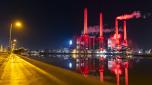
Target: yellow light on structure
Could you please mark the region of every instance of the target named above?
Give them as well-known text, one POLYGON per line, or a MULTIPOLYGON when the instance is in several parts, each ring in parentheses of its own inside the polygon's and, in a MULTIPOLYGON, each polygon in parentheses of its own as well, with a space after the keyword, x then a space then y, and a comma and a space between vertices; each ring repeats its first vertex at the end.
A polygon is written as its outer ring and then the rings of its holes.
POLYGON ((15 40, 14 38, 13 42, 17 42, 16 38, 15 40))
POLYGON ((75 48, 73 51, 72 49, 72 53, 77 53, 77 50, 75 48))
POLYGON ((14 46, 15 46, 15 43, 11 44, 14 46))
POLYGON ((22 27, 22 23, 18 21, 15 23, 16 28, 17 27, 22 27))

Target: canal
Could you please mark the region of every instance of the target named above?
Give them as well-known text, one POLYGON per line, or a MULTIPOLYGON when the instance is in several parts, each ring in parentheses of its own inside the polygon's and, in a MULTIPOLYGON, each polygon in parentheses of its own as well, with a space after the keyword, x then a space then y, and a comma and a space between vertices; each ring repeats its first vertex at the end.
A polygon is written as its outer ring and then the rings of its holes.
POLYGON ((103 82, 105 81, 113 83, 116 85, 151 85, 152 77, 152 58, 148 58, 132 56, 126 56, 114 55, 116 56, 110 55, 42 55, 38 56, 30 56, 30 58, 36 59, 52 65, 53 65, 66 69, 79 73, 85 77, 87 77, 89 76, 103 82))

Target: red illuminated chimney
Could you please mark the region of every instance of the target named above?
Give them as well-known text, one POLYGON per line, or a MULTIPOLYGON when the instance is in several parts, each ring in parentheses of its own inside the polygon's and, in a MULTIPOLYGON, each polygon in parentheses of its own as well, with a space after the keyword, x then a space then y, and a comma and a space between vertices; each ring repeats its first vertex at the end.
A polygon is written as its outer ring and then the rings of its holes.
POLYGON ((102 13, 100 13, 100 37, 103 37, 103 20, 102 13))
POLYGON ((116 17, 115 22, 115 29, 116 39, 118 36, 118 21, 116 17))
POLYGON ((85 8, 84 11, 84 34, 88 34, 88 30, 87 23, 88 19, 87 21, 87 8, 85 8))
POLYGON ((127 39, 127 33, 126 28, 127 30, 126 25, 126 20, 124 20, 124 29, 123 27, 124 31, 124 41, 127 47, 128 44, 127 39))

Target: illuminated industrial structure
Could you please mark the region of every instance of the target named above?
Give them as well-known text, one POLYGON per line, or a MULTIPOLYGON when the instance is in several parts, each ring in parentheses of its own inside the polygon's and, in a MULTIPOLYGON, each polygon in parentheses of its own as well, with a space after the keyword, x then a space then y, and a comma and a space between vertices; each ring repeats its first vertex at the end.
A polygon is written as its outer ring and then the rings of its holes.
POLYGON ((103 24, 102 17, 102 13, 100 13, 100 32, 99 37, 94 36, 90 36, 88 32, 88 18, 87 20, 88 16, 88 12, 86 7, 84 10, 84 27, 83 34, 80 36, 76 37, 76 48, 79 49, 102 49, 103 47, 103 24))
POLYGON ((90 50, 95 49, 102 50, 107 48, 109 49, 116 50, 120 50, 125 48, 125 50, 128 46, 127 35, 127 30, 126 21, 133 18, 139 18, 140 16, 140 12, 134 12, 131 14, 127 14, 120 16, 116 17, 115 20, 115 33, 108 38, 107 39, 104 35, 104 31, 102 30, 105 30, 103 24, 103 17, 102 13, 100 13, 100 17, 99 19, 100 21, 99 26, 99 30, 98 34, 90 34, 89 30, 88 29, 88 11, 86 7, 84 10, 84 28, 83 32, 80 36, 76 36, 74 39, 75 44, 74 48, 79 49, 85 50, 92 49, 90 50), (123 35, 120 33, 119 32, 119 21, 123 21, 123 35))

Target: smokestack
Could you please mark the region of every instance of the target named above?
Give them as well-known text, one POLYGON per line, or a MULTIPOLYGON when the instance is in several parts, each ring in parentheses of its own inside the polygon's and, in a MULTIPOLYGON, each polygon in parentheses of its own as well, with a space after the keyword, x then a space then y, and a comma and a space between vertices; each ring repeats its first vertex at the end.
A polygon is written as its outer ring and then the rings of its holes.
POLYGON ((116 17, 115 22, 115 29, 116 39, 118 36, 118 21, 116 17))
POLYGON ((126 20, 124 20, 124 40, 127 40, 127 36, 126 27, 126 20))
POLYGON ((100 37, 103 37, 103 20, 102 13, 100 13, 100 37))
POLYGON ((127 31, 126 24, 126 20, 124 20, 124 28, 123 26, 124 32, 124 42, 125 46, 128 46, 127 37, 127 31))
POLYGON ((87 14, 87 8, 85 8, 84 11, 84 34, 88 34, 88 30, 87 23, 87 17, 88 19, 87 14))

